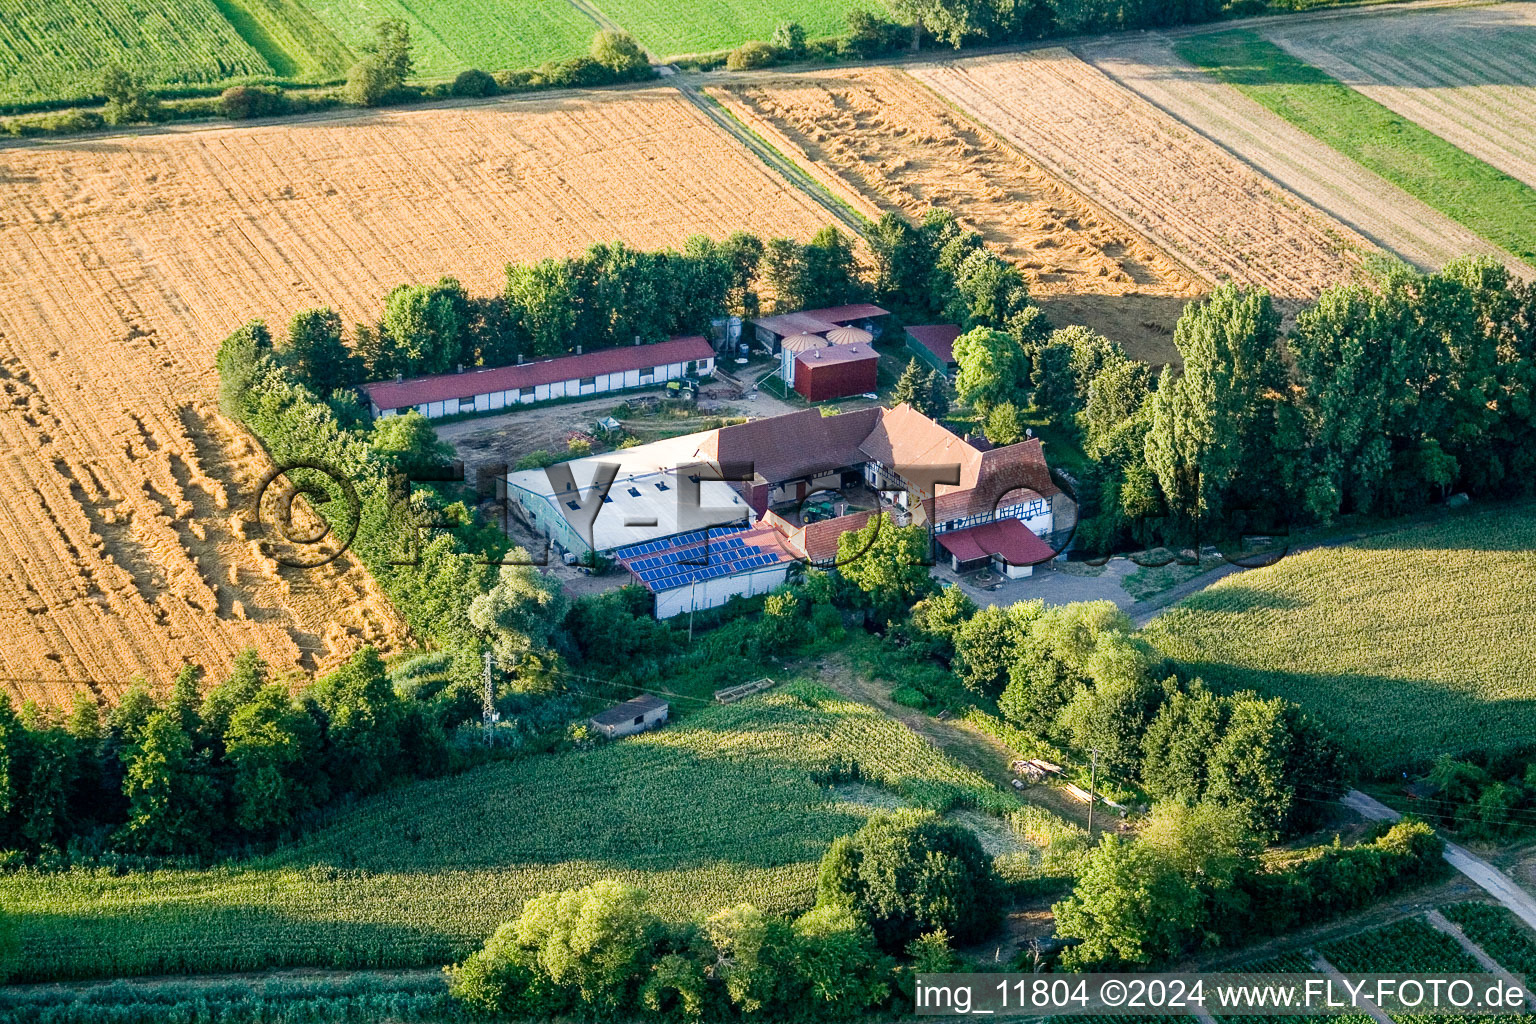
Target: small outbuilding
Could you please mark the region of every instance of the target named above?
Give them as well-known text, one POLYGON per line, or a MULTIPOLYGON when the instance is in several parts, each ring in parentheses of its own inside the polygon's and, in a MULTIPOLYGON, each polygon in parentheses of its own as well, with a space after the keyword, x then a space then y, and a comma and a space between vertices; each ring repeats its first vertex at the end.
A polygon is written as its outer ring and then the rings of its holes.
POLYGON ((668 721, 669 705, 667 701, 653 695, 645 694, 611 707, 589 719, 589 726, 596 732, 607 738, 612 739, 645 731, 659 727, 668 721))
POLYGON ((879 355, 868 342, 812 348, 797 355, 791 383, 796 391, 809 401, 817 402, 876 391, 879 355))
POLYGON ((953 324, 907 326, 907 346, 911 352, 930 367, 952 378, 958 369, 953 354, 953 345, 961 333, 960 326, 953 324))

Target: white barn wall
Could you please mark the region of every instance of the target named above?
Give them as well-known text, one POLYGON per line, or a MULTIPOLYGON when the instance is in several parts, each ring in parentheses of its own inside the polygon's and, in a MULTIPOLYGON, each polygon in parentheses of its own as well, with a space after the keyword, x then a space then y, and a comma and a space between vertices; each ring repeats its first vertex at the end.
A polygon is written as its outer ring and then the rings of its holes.
MULTIPOLYGON (((584 378, 577 378, 515 390, 491 392, 473 396, 474 412, 484 412, 502 409, 514 405, 524 405, 570 397, 587 396, 656 385, 687 377, 687 362, 675 362, 654 367, 654 374, 646 375, 639 369, 594 376, 592 383, 583 385, 584 378)), ((422 404, 414 407, 417 412, 429 420, 458 414, 461 410, 458 401, 449 400, 422 404)), ((696 360, 698 367, 697 374, 704 377, 713 372, 714 358, 696 360)), ((396 415, 396 409, 384 409, 372 404, 373 415, 376 419, 396 415)))
POLYGON ((693 587, 684 586, 660 592, 656 596, 655 618, 664 619, 689 612, 691 600, 696 601, 695 610, 703 610, 721 606, 737 595, 750 597, 768 592, 784 584, 790 567, 788 563, 780 563, 745 573, 708 580, 693 587))

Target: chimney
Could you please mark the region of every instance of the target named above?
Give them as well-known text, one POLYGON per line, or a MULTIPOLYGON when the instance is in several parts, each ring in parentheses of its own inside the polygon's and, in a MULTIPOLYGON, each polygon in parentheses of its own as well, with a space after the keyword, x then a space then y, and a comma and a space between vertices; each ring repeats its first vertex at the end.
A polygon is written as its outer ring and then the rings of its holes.
POLYGON ((403 382, 403 373, 397 373, 396 378, 395 377, 396 382, 403 382))
POLYGON ((634 337, 634 345, 639 347, 642 343, 641 336, 637 334, 634 337))
POLYGON ((575 348, 575 354, 580 356, 583 352, 583 348, 582 345, 578 344, 575 348))
POLYGON ((458 363, 456 366, 456 372, 460 374, 464 373, 464 367, 462 363, 458 363))
POLYGON ((521 365, 524 361, 524 357, 523 354, 519 353, 516 358, 517 365, 521 365))

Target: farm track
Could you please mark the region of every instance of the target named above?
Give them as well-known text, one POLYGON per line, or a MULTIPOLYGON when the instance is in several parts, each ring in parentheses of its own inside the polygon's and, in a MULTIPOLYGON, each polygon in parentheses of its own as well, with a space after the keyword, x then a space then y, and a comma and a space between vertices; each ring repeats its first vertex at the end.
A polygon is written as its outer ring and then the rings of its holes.
POLYGON ((1528 265, 1272 113, 1237 90, 1207 75, 1177 56, 1165 34, 1147 33, 1084 45, 1079 54, 1099 70, 1292 193, 1356 231, 1380 247, 1425 270, 1437 269, 1458 256, 1481 253, 1496 256, 1516 273, 1529 278, 1533 272, 1528 265))
POLYGON ((888 68, 803 72, 737 82, 722 78, 710 91, 740 118, 806 167, 814 169, 874 218, 892 210, 918 221, 933 206, 949 210, 1025 273, 1032 293, 1057 323, 1083 323, 1118 341, 1135 356, 1157 364, 1178 358, 1170 342, 1173 326, 1188 299, 1203 292, 1206 282, 1014 149, 951 108, 910 77, 888 68))
POLYGON ((1292 54, 1483 161, 1532 186, 1536 186, 1536 42, 1536 4, 1512 3, 1390 17, 1346 27, 1324 23, 1266 26, 1261 34, 1292 54))
MULTIPOLYGON (((0 417, 0 633, 0 677, 86 682, 109 698, 136 673, 162 684, 185 662, 204 664, 217 679, 242 647, 256 647, 277 669, 325 667, 365 642, 394 648, 405 638, 399 619, 362 568, 345 559, 331 571, 280 570, 255 549, 259 538, 239 512, 269 465, 264 454, 214 409, 213 352, 229 330, 255 315, 278 327, 298 308, 332 304, 349 323, 376 317, 385 294, 398 283, 455 274, 476 293, 498 289, 507 261, 542 257, 617 238, 638 246, 676 245, 699 231, 721 237, 735 229, 806 238, 827 222, 826 211, 768 171, 671 89, 337 117, 270 125, 95 139, 7 149, 0 213, 0 417)), ((57 702, 79 683, 12 683, 11 694, 57 702)))
POLYGON ((777 151, 765 140, 728 114, 720 104, 690 81, 683 80, 676 83, 678 92, 717 125, 749 150, 763 163, 814 200, 858 237, 862 238, 869 226, 863 218, 844 201, 839 199, 811 173, 777 151))
POLYGON ((910 73, 1060 177, 1104 206, 1209 280, 1231 279, 1265 289, 1290 308, 1312 299, 1329 286, 1356 278, 1371 247, 1365 239, 1275 186, 1230 155, 1064 49, 1054 48, 1007 56, 957 60, 909 67, 910 73))

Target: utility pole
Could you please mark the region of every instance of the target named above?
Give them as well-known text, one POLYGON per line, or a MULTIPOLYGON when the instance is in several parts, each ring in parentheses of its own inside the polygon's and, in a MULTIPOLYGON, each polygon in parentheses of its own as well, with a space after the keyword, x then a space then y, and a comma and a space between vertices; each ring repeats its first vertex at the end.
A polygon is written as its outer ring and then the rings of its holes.
POLYGON ((1093 838, 1093 812, 1096 799, 1096 765, 1098 752, 1096 747, 1091 749, 1091 767, 1088 812, 1088 828, 1090 843, 1093 838))
POLYGON ((694 615, 696 608, 696 591, 697 579, 696 577, 690 585, 690 605, 689 632, 688 639, 691 646, 694 630, 694 615))
POLYGON ((490 745, 492 741, 492 728, 497 717, 494 706, 493 677, 492 678, 493 656, 491 650, 485 650, 483 654, 483 704, 482 708, 484 739, 486 746, 490 745))

